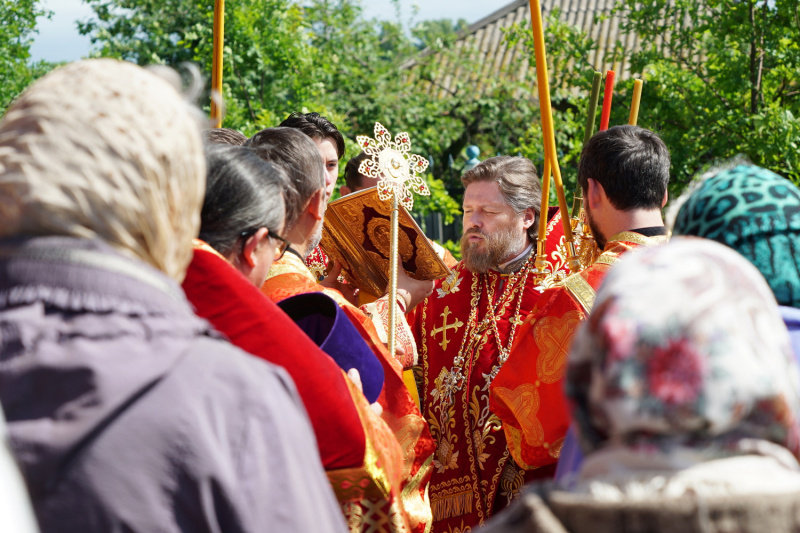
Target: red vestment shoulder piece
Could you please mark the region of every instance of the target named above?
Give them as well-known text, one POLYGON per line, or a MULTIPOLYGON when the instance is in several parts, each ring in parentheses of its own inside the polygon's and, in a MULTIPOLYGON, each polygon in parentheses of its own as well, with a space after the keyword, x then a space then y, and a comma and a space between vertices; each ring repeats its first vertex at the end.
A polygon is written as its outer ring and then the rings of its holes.
POLYGON ((527 470, 557 463, 570 422, 570 415, 563 382, 567 367, 568 355, 572 340, 581 322, 591 309, 595 293, 607 271, 620 255, 638 246, 657 244, 664 241, 666 237, 647 237, 631 232, 623 232, 612 237, 595 263, 582 271, 568 277, 561 283, 544 291, 536 306, 522 325, 507 361, 490 387, 491 409, 501 419, 511 453, 516 463, 527 470))
POLYGON ((377 401, 384 408, 381 417, 393 432, 402 449, 401 478, 400 486, 388 497, 389 507, 369 511, 371 504, 363 504, 351 508, 347 518, 352 530, 387 531, 403 531, 401 524, 397 523, 396 515, 401 509, 406 518, 405 525, 410 531, 422 533, 430 528, 431 516, 427 493, 434 444, 426 424, 402 379, 402 366, 395 358, 390 356, 369 316, 360 309, 352 305, 337 291, 323 287, 315 282, 313 275, 301 260, 293 255, 288 254, 274 264, 261 290, 265 295, 276 301, 307 292, 323 292, 334 299, 352 322, 383 366, 385 378, 383 390, 377 401))
MULTIPOLYGON (((493 514, 506 507, 524 483, 539 477, 552 476, 554 469, 533 473, 527 472, 511 461, 501 421, 489 407, 489 386, 503 365, 519 326, 539 299, 540 292, 532 272, 534 255, 532 251, 528 264, 516 273, 507 275, 492 271, 486 274, 472 274, 460 263, 455 267, 454 275, 437 283, 433 294, 415 309, 411 323, 420 352, 421 365, 416 371, 425 417, 437 442, 430 492, 435 531, 449 532, 464 531, 482 523, 493 514)), ((548 261, 553 271, 564 271, 563 236, 560 215, 556 214, 548 223, 548 261)))

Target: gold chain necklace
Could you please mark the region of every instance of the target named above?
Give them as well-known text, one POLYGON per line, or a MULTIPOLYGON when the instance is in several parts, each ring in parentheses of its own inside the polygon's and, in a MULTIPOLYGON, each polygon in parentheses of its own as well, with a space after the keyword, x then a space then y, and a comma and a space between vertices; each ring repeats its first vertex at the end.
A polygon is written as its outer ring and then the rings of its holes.
MULTIPOLYGON (((532 259, 536 254, 532 254, 517 274, 511 274, 505 287, 503 293, 498 301, 495 309, 490 312, 485 320, 492 319, 491 323, 498 348, 499 355, 497 368, 507 360, 513 343, 517 327, 522 321, 520 317, 520 312, 524 288, 531 270, 532 259), (502 317, 505 311, 514 299, 516 291, 517 292, 516 305, 514 313, 509 321, 511 326, 508 343, 503 348, 497 324, 498 317, 502 317), (511 288, 510 294, 506 298, 506 292, 511 288), (521 283, 517 281, 521 279, 521 283)), ((488 277, 484 280, 486 287, 490 304, 494 298, 493 289, 489 286, 488 277)))
POLYGON ((494 294, 488 283, 488 274, 474 275, 471 289, 472 293, 471 310, 461 345, 453 362, 453 367, 447 374, 444 381, 445 389, 442 400, 448 404, 452 404, 454 392, 462 388, 466 377, 464 373, 464 365, 467 359, 466 352, 470 352, 470 368, 474 362, 474 355, 480 346, 481 333, 487 330, 491 327, 495 337, 499 353, 498 360, 486 378, 491 382, 507 359, 514 339, 517 326, 521 323, 520 312, 524 288, 530 273, 535 253, 531 255, 517 274, 510 274, 508 281, 497 303, 493 305, 494 294), (497 324, 499 312, 500 317, 513 301, 516 296, 517 300, 513 316, 510 321, 511 329, 508 342, 505 348, 502 344, 497 324), (487 316, 478 323, 477 315, 479 303, 484 289, 479 282, 483 278, 488 300, 487 305, 487 316))

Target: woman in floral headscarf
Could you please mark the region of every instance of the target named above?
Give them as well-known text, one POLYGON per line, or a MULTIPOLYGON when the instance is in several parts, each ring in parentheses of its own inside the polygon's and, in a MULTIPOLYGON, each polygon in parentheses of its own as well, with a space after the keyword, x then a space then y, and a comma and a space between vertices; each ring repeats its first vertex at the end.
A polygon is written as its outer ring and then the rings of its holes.
POLYGON ((797 422, 800 409, 800 379, 786 331, 769 288, 754 267, 729 248, 706 240, 678 238, 666 246, 633 252, 611 270, 597 295, 593 313, 580 330, 570 354, 567 391, 574 403, 573 414, 586 455, 581 471, 563 487, 533 486, 517 506, 488 527, 486 531, 607 532, 623 531, 740 532, 790 532, 800 527, 800 462, 800 430, 797 422))

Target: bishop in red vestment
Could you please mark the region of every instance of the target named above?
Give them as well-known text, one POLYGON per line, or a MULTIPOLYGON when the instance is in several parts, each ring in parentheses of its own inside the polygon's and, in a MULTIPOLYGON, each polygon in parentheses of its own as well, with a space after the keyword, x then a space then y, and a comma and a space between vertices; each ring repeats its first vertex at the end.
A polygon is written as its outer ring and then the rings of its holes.
MULTIPOLYGON (((435 531, 460 533, 482 523, 492 514, 505 507, 526 480, 553 475, 553 469, 527 473, 511 460, 500 420, 489 408, 489 385, 505 362, 519 327, 541 295, 534 276, 535 237, 541 194, 535 167, 526 158, 496 157, 485 161, 464 175, 464 234, 462 238, 463 260, 456 267, 452 276, 437 283, 434 293, 415 309, 411 323, 420 353, 421 365, 417 372, 424 414, 436 442, 430 491, 435 531)), ((549 221, 548 258, 552 272, 564 272, 564 259, 557 246, 564 241, 560 217, 556 212, 549 221)))

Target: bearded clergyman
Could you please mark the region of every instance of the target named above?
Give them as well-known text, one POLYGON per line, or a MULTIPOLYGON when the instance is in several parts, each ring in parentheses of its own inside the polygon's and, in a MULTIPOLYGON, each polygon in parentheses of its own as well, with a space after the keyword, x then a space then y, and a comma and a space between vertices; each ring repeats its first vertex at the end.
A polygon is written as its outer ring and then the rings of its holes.
MULTIPOLYGON (((534 470, 525 470, 516 465, 509 452, 501 421, 489 409, 489 386, 507 358, 518 328, 535 304, 540 294, 535 273, 536 239, 540 213, 541 189, 535 166, 526 158, 501 156, 487 160, 464 174, 462 258, 449 277, 438 282, 432 295, 417 307, 410 319, 420 353, 420 367, 416 368, 423 413, 437 444, 429 493, 434 519, 434 531, 451 532, 468 531, 508 505, 523 484, 532 480, 552 477, 555 464, 534 470)), ((564 269, 563 254, 556 249, 563 241, 560 213, 556 212, 548 222, 547 257, 552 274, 564 269)))

